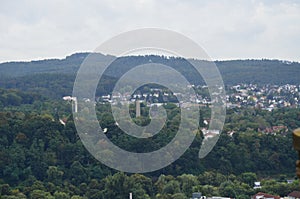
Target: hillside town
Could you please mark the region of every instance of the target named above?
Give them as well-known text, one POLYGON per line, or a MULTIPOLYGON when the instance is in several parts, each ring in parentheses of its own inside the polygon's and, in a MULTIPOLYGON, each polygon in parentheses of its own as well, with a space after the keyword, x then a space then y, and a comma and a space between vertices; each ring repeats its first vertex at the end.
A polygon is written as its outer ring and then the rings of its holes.
POLYGON ((267 85, 259 86, 255 84, 243 84, 239 85, 232 86, 228 89, 227 100, 227 108, 242 107, 254 107, 264 109, 270 111, 277 108, 288 107, 297 108, 300 104, 300 100, 299 93, 300 85, 292 85, 288 84, 279 86, 280 85, 267 85))
MULTIPOLYGON (((265 110, 271 111, 278 108, 287 107, 298 108, 300 105, 300 85, 292 85, 288 84, 284 85, 268 85, 246 84, 239 84, 232 86, 227 86, 225 90, 226 90, 226 104, 227 108, 235 108, 248 107, 259 108, 265 110)), ((122 102, 140 100, 147 102, 148 105, 155 104, 160 105, 167 102, 173 102, 179 105, 184 105, 177 101, 175 97, 187 97, 180 93, 173 93, 167 89, 159 88, 152 88, 147 90, 137 91, 133 94, 127 93, 115 93, 114 95, 106 94, 108 95, 103 95, 98 98, 98 101, 103 102, 113 102, 118 101, 122 102)), ((191 103, 195 103, 204 106, 210 106, 213 102, 209 94, 207 86, 200 86, 190 85, 189 87, 195 88, 196 95, 190 95, 189 99, 191 103)), ((218 95, 218 93, 212 93, 212 95, 218 95)), ((221 86, 220 90, 224 89, 221 86)))
MULTIPOLYGON (((275 109, 287 107, 294 108, 298 108, 300 105, 300 85, 292 85, 288 84, 284 85, 268 85, 246 84, 237 84, 239 85, 227 86, 225 87, 226 93, 226 99, 221 99, 228 109, 251 108, 255 108, 268 111, 271 111, 275 109)), ((140 90, 136 90, 133 94, 128 92, 103 95, 97 98, 98 103, 110 103, 114 104, 119 103, 123 104, 126 103, 134 103, 135 105, 143 103, 148 107, 161 106, 167 103, 171 102, 177 105, 178 107, 187 108, 192 104, 204 107, 211 107, 215 101, 211 100, 207 86, 200 86, 190 85, 185 89, 194 89, 196 94, 187 96, 182 93, 174 93, 167 89, 161 88, 141 88, 140 90), (185 102, 177 100, 179 98, 189 99, 185 102)), ((280 134, 285 136, 288 131, 287 126, 281 125, 273 126, 257 129, 258 132, 269 134, 280 134)), ((209 123, 209 119, 207 117, 203 122, 205 127, 201 129, 205 138, 210 138, 219 134, 219 131, 215 130, 209 130, 206 128, 209 123)), ((216 92, 211 94, 216 100, 219 93, 216 92)), ((236 132, 230 131, 226 133, 231 136, 236 132)), ((219 87, 220 94, 224 87, 219 87)))

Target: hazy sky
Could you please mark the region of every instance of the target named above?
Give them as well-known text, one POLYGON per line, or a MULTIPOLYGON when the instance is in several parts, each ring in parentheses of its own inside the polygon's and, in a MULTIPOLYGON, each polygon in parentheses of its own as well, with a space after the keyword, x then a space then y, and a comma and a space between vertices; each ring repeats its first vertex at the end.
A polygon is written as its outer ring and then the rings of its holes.
POLYGON ((254 1, 246 0, 222 0, 218 1, 210 0, 156 0, 93 0, 89 1, 69 0, 64 1, 58 0, 23 0, 0 0, 0 62, 15 60, 27 60, 47 58, 62 58, 75 52, 92 51, 104 41, 120 33, 138 28, 149 27, 164 28, 176 31, 187 36, 202 46, 213 60, 228 59, 263 58, 269 58, 300 61, 300 1, 284 0, 254 1))

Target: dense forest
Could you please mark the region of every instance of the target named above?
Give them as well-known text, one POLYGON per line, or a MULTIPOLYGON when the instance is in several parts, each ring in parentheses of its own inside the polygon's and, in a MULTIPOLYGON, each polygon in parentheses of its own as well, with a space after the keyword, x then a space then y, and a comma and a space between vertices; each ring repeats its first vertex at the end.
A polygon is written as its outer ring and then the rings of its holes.
MULTIPOLYGON (((189 198, 193 192, 199 192, 207 196, 220 196, 236 198, 247 198, 260 191, 282 196, 299 189, 299 183, 295 175, 295 162, 297 154, 292 147, 292 130, 300 126, 300 109, 286 107, 268 111, 257 108, 236 108, 228 109, 224 128, 214 149, 204 159, 199 159, 198 155, 204 136, 202 128, 208 127, 203 121, 210 119, 210 107, 201 107, 200 127, 192 144, 180 159, 158 171, 142 174, 121 173, 102 164, 87 152, 77 134, 73 119, 71 102, 63 101, 62 96, 71 95, 77 70, 88 53, 80 53, 69 56, 65 59, 60 59, 25 62, 0 63, 0 199, 20 199, 24 198, 37 199, 108 199, 112 198, 123 199, 132 191, 134 198, 184 199, 189 198), (265 130, 275 126, 285 126, 284 130, 280 130, 270 133, 265 130), (262 189, 253 189, 255 181, 261 181, 262 189)), ((224 79, 226 86, 238 83, 277 84, 299 84, 299 63, 271 60, 237 60, 235 61, 217 61, 216 63, 224 79)), ((161 132, 152 139, 139 140, 123 133, 116 124, 111 113, 110 105, 106 103, 97 103, 96 107, 97 115, 100 125, 108 128, 107 137, 118 146, 129 151, 140 152, 151 151, 165 145, 174 137, 178 127, 180 111, 178 107, 171 103, 164 104, 167 114, 167 122, 161 132)), ((126 72, 133 66, 151 61, 170 65, 187 75, 190 81, 198 83, 202 81, 186 64, 186 60, 178 58, 168 58, 156 56, 119 57, 110 70, 106 71, 99 84, 96 94, 98 96, 109 93, 122 72, 126 72), (119 70, 120 65, 123 69, 119 70)), ((141 103, 141 117, 135 118, 135 106, 131 106, 130 112, 136 124, 145 125, 149 123, 149 107, 141 103)), ((104 60, 109 56, 100 55, 104 60)))
MULTIPOLYGON (((300 112, 296 109, 279 109, 271 112, 258 109, 232 109, 228 111, 225 126, 218 143, 210 154, 203 159, 198 159, 198 153, 203 137, 200 129, 191 146, 182 157, 164 169, 143 175, 139 174, 128 174, 120 173, 107 167, 96 160, 87 152, 76 133, 71 112, 71 104, 62 100, 58 100, 47 98, 35 93, 12 90, 2 89, 0 93, 0 130, 1 134, 0 143, 0 168, 1 198, 123 198, 127 198, 130 191, 137 198, 190 198, 192 191, 199 191, 208 196, 217 195, 239 198, 247 198, 258 191, 252 188, 254 181, 261 181, 263 186, 260 191, 264 191, 283 196, 293 190, 298 190, 298 181, 288 184, 286 180, 295 178, 295 166, 296 154, 291 145, 291 130, 300 125, 300 112), (284 125, 288 127, 288 132, 279 132, 275 134, 267 134, 257 130, 276 125, 284 125), (227 133, 231 131, 236 131, 231 136, 227 133)), ((101 125, 108 126, 111 130, 108 135, 109 139, 123 148, 132 151, 146 151, 164 144, 174 136, 173 127, 169 126, 163 130, 153 143, 152 141, 140 143, 135 139, 128 139, 114 123, 108 104, 98 104, 97 110, 101 125)), ((179 112, 177 107, 170 104, 165 106, 168 113, 168 119, 174 118, 179 112)), ((133 119, 140 124, 148 123, 147 106, 142 106, 142 117, 133 119)), ((209 111, 205 106, 202 112, 204 118, 208 116, 209 111)))

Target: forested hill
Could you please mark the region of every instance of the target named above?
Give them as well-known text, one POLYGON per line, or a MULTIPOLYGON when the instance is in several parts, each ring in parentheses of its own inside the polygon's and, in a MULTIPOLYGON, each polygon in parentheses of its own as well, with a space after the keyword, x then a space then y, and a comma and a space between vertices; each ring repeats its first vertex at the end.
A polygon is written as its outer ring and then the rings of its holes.
MULTIPOLYGON (((38 91, 51 97, 59 97, 71 94, 72 89, 76 74, 82 62, 90 53, 77 53, 62 59, 52 59, 27 62, 10 62, 0 64, 0 87, 5 88, 15 88, 23 90, 38 91)), ((217 61, 215 62, 223 78, 225 85, 233 85, 242 83, 263 84, 274 84, 278 85, 287 84, 299 84, 300 80, 300 63, 296 62, 291 62, 276 60, 232 60, 230 61, 217 61)), ((188 77, 190 82, 196 84, 204 84, 204 82, 187 61, 181 58, 169 58, 151 55, 153 56, 132 56, 119 58, 112 64, 110 69, 106 72, 106 85, 104 87, 110 86, 116 78, 118 78, 128 70, 138 65, 151 62, 164 64, 172 67, 188 77)), ((109 57, 101 54, 96 54, 102 59, 106 59, 109 57)), ((102 89, 100 93, 105 91, 102 89)))
MULTIPOLYGON (((300 63, 295 62, 262 59, 264 60, 241 60, 219 61, 215 61, 223 77, 225 84, 247 83, 276 84, 295 84, 300 82, 300 63)), ((77 72, 83 60, 87 57, 89 53, 75 53, 63 59, 51 59, 27 62, 9 62, 0 64, 0 77, 17 77, 45 73, 73 75, 77 72)), ((123 57, 116 62, 122 65, 122 67, 128 68, 136 65, 149 62, 149 60, 174 66, 184 63, 184 60, 180 58, 168 58, 157 56, 132 56, 128 57, 123 57)), ((113 71, 109 74, 113 75, 118 74, 118 71, 113 71)), ((106 55, 98 54, 101 58, 105 59, 106 55)))
POLYGON ((68 56, 64 59, 50 59, 34 61, 26 62, 11 62, 1 63, 0 66, 0 76, 9 77, 16 77, 29 75, 43 73, 49 73, 72 74, 76 73, 79 67, 82 62, 86 57, 89 53, 77 53, 70 56, 68 56))

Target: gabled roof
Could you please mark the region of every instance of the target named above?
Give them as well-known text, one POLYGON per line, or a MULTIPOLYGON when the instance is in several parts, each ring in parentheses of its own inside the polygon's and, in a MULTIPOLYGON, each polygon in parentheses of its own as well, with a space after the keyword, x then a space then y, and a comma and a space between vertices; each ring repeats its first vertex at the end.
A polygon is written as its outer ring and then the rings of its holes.
POLYGON ((253 199, 260 198, 269 198, 280 199, 280 196, 276 196, 269 194, 261 192, 259 192, 253 196, 253 199))
POLYGON ((294 191, 290 193, 287 195, 289 196, 297 198, 300 198, 300 191, 294 191))

